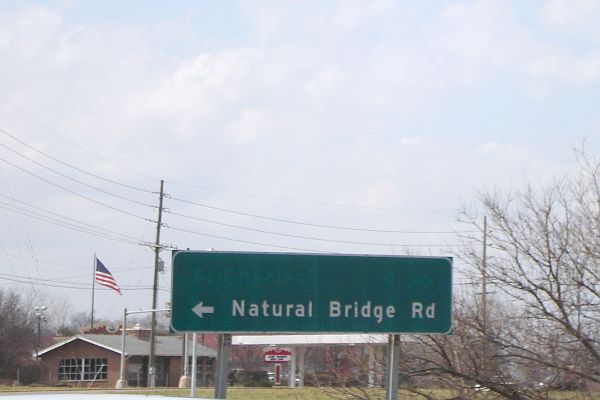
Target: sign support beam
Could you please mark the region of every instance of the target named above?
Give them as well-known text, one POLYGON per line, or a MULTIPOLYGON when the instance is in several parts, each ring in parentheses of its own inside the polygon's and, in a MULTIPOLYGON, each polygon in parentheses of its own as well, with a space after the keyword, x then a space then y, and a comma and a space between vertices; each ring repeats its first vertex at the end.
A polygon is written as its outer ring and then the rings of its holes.
POLYGON ((218 337, 217 360, 217 366, 215 388, 215 399, 227 399, 227 381, 229 369, 229 359, 232 341, 232 334, 219 334, 218 337))
POLYGON ((192 369, 190 397, 194 398, 196 397, 197 377, 197 334, 193 332, 192 337, 192 364, 191 369, 192 369))
POLYGON ((288 375, 289 380, 287 385, 291 388, 295 388, 296 386, 296 381, 297 359, 297 348, 293 348, 292 350, 291 359, 288 365, 289 366, 288 375))
POLYGON ((189 349, 188 345, 189 343, 188 333, 184 333, 183 356, 183 373, 179 381, 179 388, 186 388, 190 387, 190 377, 189 354, 189 349))
POLYGON ((400 350, 400 335, 389 335, 387 364, 386 373, 386 400, 398 400, 398 382, 399 372, 400 350))

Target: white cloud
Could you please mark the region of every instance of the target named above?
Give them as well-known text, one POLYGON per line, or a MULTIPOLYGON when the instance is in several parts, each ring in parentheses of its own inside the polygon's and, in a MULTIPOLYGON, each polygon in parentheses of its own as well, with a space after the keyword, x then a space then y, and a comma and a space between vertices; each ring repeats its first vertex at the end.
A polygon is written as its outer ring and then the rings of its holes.
POLYGON ((496 157, 513 161, 517 161, 530 160, 531 158, 530 152, 521 147, 514 145, 497 142, 491 142, 480 145, 478 150, 479 154, 485 157, 496 157))
POLYGON ((539 154, 526 146, 508 143, 498 142, 490 142, 482 144, 478 147, 477 151, 480 156, 480 172, 484 180, 488 180, 487 185, 498 185, 502 187, 508 187, 514 184, 518 186, 526 182, 534 182, 537 184, 541 184, 552 178, 552 175, 558 172, 557 169, 549 168, 549 164, 539 156, 539 154))
POLYGON ((232 137, 234 141, 245 143, 249 143, 256 142, 265 137, 272 129, 272 123, 262 110, 254 109, 243 109, 238 118, 227 124, 224 129, 224 133, 232 137))
POLYGON ((24 8, 13 13, 6 13, 0 17, 0 29, 2 40, 4 43, 4 51, 10 51, 14 61, 21 63, 30 63, 36 61, 41 54, 45 53, 46 48, 54 45, 53 41, 56 33, 63 26, 63 20, 60 14, 46 7, 33 5, 24 8))
POLYGON ((435 48, 431 50, 439 50, 448 63, 455 78, 459 81, 463 80, 468 83, 474 81, 487 80, 490 68, 509 67, 516 59, 519 48, 519 43, 524 33, 516 22, 513 9, 504 2, 475 1, 473 2, 452 4, 442 11, 435 22, 430 39, 435 48))
POLYGON ((550 0, 545 2, 541 14, 542 20, 549 27, 554 30, 565 32, 576 36, 581 40, 591 40, 600 41, 600 28, 598 21, 600 18, 600 3, 594 0, 550 0))
MULTIPOLYGON (((519 2, 471 1, 428 5, 421 2, 276 2, 242 3, 245 26, 234 26, 222 15, 210 32, 188 16, 179 15, 157 27, 144 21, 77 21, 57 8, 30 7, 0 16, 1 94, 43 123, 39 123, 0 102, 1 126, 53 155, 101 175, 157 191, 157 179, 167 179, 167 192, 195 201, 293 219, 390 228, 411 225, 417 230, 442 224, 434 214, 395 213, 364 208, 323 207, 193 188, 173 182, 320 202, 390 208, 446 211, 443 223, 451 223, 458 201, 482 184, 510 182, 527 174, 536 178, 560 167, 548 149, 564 152, 571 140, 547 109, 568 109, 585 101, 573 90, 598 83, 599 53, 588 41, 582 49, 569 44, 581 34, 562 27, 578 25, 585 10, 572 17, 548 4, 546 25, 540 23, 538 9, 521 19, 519 2), (532 85, 544 89, 534 102, 522 95, 532 85), (78 143, 96 154, 82 151, 78 143)), ((13 171, 8 174, 15 191, 34 201, 50 197, 55 210, 93 221, 106 221, 106 227, 151 237, 152 223, 123 223, 129 219, 93 205, 81 206, 81 200, 13 171)), ((64 253, 66 245, 76 243, 83 253, 96 246, 118 259, 134 258, 129 248, 123 249, 41 229, 40 252, 64 253)), ((240 248, 238 244, 165 230, 165 240, 187 247, 240 248)), ((565 114, 565 120, 580 121, 582 129, 599 127, 592 111, 580 110, 579 114, 565 114)), ((215 232, 217 227, 168 217, 168 225, 188 224, 193 230, 215 232)), ((168 206, 196 216, 209 211, 171 202, 168 206)), ((226 236, 249 238, 248 233, 220 228, 226 236)), ((127 205, 153 219, 156 209, 127 205)), ((144 201, 156 204, 156 194, 145 194, 144 201)), ((221 213, 213 218, 239 224, 221 213)), ((278 225, 271 229, 290 232, 296 229, 278 225)), ((243 222, 258 227, 266 222, 248 220, 243 222)), ((210 3, 197 3, 198 13, 210 3)), ((272 237, 265 242, 286 242, 272 237)), ((587 104, 598 102, 594 95, 587 104)))
POLYGON ((156 82, 146 82, 146 87, 141 91, 132 92, 129 97, 127 108, 130 114, 141 122, 147 114, 154 120, 169 120, 174 129, 171 133, 185 137, 199 132, 192 127, 197 124, 201 125, 220 117, 223 111, 236 106, 244 95, 245 86, 253 80, 250 74, 257 61, 261 56, 259 51, 243 48, 228 50, 217 54, 205 53, 198 56, 192 60, 181 64, 173 71, 163 76, 156 82))
POLYGON ((526 69, 532 78, 543 81, 554 80, 558 80, 579 85, 590 84, 600 81, 600 52, 595 51, 584 56, 580 56, 558 49, 553 49, 538 55, 536 58, 530 58, 526 65, 526 69))
POLYGON ((402 137, 399 139, 399 143, 403 146, 411 146, 418 145, 421 143, 421 139, 417 137, 408 137, 404 136, 406 137, 402 137))

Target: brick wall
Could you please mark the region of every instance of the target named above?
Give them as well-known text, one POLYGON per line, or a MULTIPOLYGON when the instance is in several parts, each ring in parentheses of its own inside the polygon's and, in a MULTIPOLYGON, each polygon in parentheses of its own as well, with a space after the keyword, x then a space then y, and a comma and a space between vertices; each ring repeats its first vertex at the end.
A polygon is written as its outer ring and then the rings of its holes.
MULTIPOLYGON (((63 384, 74 387, 99 387, 114 388, 119 378, 120 370, 120 354, 95 345, 79 339, 70 342, 41 356, 41 363, 49 372, 42 381, 51 385, 63 384), (83 358, 87 359, 96 358, 107 358, 107 379, 93 382, 89 381, 58 381, 59 361, 65 359, 80 359, 83 358)), ((168 366, 168 380, 167 385, 171 387, 177 387, 182 373, 181 357, 169 357, 168 366)), ((127 379, 128 363, 126 358, 125 365, 125 379, 127 379)))
POLYGON ((107 358, 107 380, 93 382, 87 381, 71 381, 59 382, 76 387, 115 387, 116 383, 119 378, 120 364, 120 354, 114 352, 81 340, 74 340, 74 341, 49 352, 41 356, 41 364, 48 369, 49 375, 46 379, 48 384, 55 385, 59 383, 58 378, 59 363, 61 359, 102 358, 107 358))

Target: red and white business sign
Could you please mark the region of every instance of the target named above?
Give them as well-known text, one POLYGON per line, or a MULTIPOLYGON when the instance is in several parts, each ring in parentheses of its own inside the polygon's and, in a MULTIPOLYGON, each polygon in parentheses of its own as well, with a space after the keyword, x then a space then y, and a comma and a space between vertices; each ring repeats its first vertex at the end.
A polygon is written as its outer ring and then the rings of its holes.
POLYGON ((264 363, 286 363, 291 361, 292 353, 290 349, 269 349, 264 351, 264 363))

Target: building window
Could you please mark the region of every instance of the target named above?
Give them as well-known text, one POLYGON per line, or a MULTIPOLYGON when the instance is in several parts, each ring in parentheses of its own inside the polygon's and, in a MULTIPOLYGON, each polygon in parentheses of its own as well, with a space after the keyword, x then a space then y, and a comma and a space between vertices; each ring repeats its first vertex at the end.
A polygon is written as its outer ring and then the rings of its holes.
POLYGON ((88 381, 107 380, 107 358, 99 358, 83 359, 64 359, 59 361, 58 376, 59 381, 88 381))
MULTIPOLYGON (((196 378, 197 386, 206 387, 213 386, 214 382, 215 366, 216 359, 212 358, 199 356, 197 359, 197 367, 196 378)), ((192 357, 189 357, 188 360, 190 371, 193 359, 192 357)))

